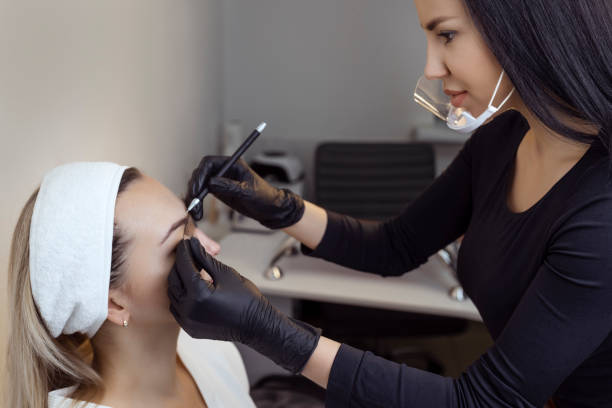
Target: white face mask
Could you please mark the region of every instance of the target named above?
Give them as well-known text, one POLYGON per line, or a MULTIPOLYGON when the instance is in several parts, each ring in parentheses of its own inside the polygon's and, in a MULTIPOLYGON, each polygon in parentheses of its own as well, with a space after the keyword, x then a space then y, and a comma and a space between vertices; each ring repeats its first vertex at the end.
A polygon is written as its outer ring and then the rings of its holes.
POLYGON ((508 100, 513 93, 514 87, 501 104, 497 107, 492 105, 500 86, 505 71, 502 71, 497 84, 487 108, 482 114, 475 118, 471 113, 462 108, 453 106, 450 101, 451 97, 445 94, 443 90, 443 84, 441 80, 429 80, 423 76, 419 79, 414 94, 414 100, 435 115, 446 122, 448 127, 462 133, 468 133, 473 131, 480 127, 483 123, 496 113, 508 100))

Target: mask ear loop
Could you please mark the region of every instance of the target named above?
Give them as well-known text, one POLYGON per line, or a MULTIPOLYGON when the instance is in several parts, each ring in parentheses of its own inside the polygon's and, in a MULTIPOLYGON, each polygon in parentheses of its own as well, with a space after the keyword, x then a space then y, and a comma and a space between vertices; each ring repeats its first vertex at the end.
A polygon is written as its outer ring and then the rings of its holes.
POLYGON ((506 103, 513 93, 515 88, 514 87, 504 100, 501 103, 498 107, 496 107, 492 105, 499 89, 502 80, 504 75, 505 71, 502 71, 491 99, 489 103, 489 108, 493 108, 495 112, 497 111, 506 103))

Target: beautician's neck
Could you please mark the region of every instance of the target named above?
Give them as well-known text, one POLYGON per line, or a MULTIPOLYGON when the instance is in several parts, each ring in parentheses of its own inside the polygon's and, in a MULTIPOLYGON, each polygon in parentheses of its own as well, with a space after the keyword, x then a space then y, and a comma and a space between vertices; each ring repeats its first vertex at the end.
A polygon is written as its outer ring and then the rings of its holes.
POLYGON ((573 162, 580 158, 588 149, 590 145, 572 140, 559 134, 554 132, 548 128, 536 117, 529 111, 523 103, 519 100, 513 104, 514 108, 520 112, 525 118, 529 124, 530 128, 525 138, 530 140, 532 148, 533 158, 543 162, 554 163, 573 162))
POLYGON ((116 326, 106 327, 102 337, 94 341, 95 355, 95 368, 101 376, 104 384, 105 397, 110 394, 123 398, 128 396, 141 404, 146 400, 157 401, 161 398, 171 399, 177 395, 179 387, 177 376, 177 345, 179 330, 178 326, 170 324, 165 326, 140 328, 130 326, 126 328, 116 326))

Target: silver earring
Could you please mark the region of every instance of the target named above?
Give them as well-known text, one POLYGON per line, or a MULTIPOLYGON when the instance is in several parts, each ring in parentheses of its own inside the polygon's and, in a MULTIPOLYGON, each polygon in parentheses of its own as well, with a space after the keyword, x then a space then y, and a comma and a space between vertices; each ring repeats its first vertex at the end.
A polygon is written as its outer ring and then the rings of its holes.
POLYGON ((128 327, 128 324, 127 320, 123 320, 123 327, 128 327))

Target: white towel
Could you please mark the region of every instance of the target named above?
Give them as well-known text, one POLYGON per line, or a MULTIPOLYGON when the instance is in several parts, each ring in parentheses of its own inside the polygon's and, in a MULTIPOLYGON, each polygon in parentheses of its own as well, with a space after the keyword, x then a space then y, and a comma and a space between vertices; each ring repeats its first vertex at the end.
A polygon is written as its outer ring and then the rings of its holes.
POLYGON ((80 332, 92 337, 106 319, 108 312, 108 301, 115 205, 119 183, 126 167, 104 162, 80 162, 63 165, 55 168, 45 175, 34 208, 30 230, 30 280, 34 299, 45 325, 53 337, 80 332))

